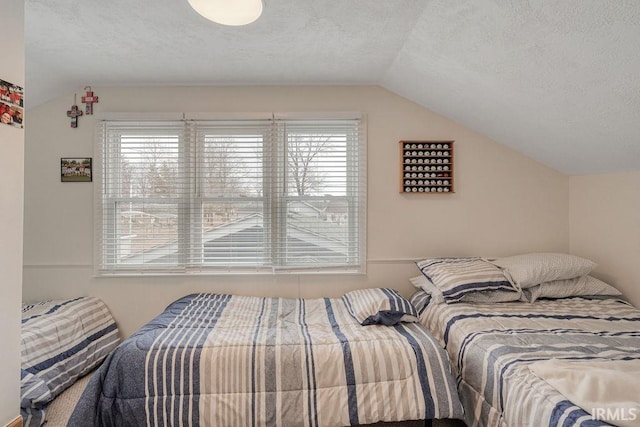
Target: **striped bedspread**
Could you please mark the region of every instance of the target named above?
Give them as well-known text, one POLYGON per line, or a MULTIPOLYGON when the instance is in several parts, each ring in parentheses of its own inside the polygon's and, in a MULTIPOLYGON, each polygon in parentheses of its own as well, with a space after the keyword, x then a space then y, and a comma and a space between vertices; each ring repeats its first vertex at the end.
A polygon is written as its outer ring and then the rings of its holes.
POLYGON ((169 305, 165 311, 122 343, 92 378, 70 420, 70 426, 144 426, 171 425, 212 426, 332 426, 431 418, 462 418, 462 411, 446 355, 429 332, 418 323, 389 326, 378 325, 362 326, 350 315, 342 299, 281 299, 208 294, 195 294, 184 297, 169 305))
POLYGON ((48 403, 70 386, 81 376, 87 373, 100 364, 119 342, 119 333, 114 320, 105 304, 99 299, 91 297, 81 297, 75 299, 60 301, 46 301, 35 304, 23 305, 22 312, 21 341, 21 412, 25 426, 40 426, 45 420, 45 413, 48 403))
POLYGON ((597 300, 571 298, 555 300, 540 300, 533 304, 519 302, 484 304, 430 304, 421 315, 421 322, 434 332, 446 348, 457 376, 460 396, 466 411, 465 420, 469 426, 593 426, 610 425, 593 418, 590 412, 598 413, 598 408, 579 408, 537 376, 527 367, 534 362, 552 359, 596 361, 640 359, 640 311, 617 299, 597 300))

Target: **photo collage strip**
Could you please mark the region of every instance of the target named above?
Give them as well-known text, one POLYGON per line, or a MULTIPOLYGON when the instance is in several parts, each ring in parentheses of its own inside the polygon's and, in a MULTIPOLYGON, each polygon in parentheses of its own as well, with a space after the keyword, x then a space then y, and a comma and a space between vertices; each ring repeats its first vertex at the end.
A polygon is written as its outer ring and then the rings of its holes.
POLYGON ((24 112, 24 91, 22 87, 13 84, 0 79, 0 123, 3 124, 19 128, 23 128, 24 112))

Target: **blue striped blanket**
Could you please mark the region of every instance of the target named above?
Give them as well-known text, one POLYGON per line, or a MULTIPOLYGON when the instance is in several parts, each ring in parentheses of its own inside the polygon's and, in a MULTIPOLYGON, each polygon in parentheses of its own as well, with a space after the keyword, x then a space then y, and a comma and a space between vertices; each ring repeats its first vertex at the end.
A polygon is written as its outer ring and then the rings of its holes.
POLYGON ((230 425, 245 426, 331 426, 430 418, 462 418, 462 410, 446 354, 429 332, 418 323, 362 326, 349 313, 342 299, 286 299, 207 294, 194 294, 182 298, 169 305, 163 313, 125 340, 92 377, 70 420, 69 426, 142 426, 175 425, 208 426, 230 425))
POLYGON ((80 377, 92 370, 103 361, 119 342, 119 334, 116 324, 107 307, 101 300, 91 297, 82 297, 61 301, 47 301, 22 306, 21 344, 21 412, 25 426, 40 426, 45 420, 46 408, 48 403, 70 386, 80 377))
POLYGON ((539 300, 532 304, 519 302, 484 304, 430 304, 421 315, 421 322, 430 328, 446 348, 457 376, 459 392, 465 411, 465 421, 470 426, 554 426, 578 426, 587 427, 609 425, 597 419, 597 408, 579 408, 541 378, 532 373, 529 366, 536 362, 552 359, 572 361, 614 361, 640 359, 640 311, 618 299, 597 300, 578 298, 554 300, 539 300))

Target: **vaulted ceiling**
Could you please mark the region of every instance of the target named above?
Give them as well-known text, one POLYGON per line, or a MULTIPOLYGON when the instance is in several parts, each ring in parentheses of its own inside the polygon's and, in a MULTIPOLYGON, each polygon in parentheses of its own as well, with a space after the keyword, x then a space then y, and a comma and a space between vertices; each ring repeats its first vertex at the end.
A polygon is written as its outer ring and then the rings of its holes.
POLYGON ((246 27, 226 27, 209 22, 192 10, 186 0, 25 0, 26 71, 26 99, 28 109, 83 86, 158 85, 279 85, 328 84, 379 85, 567 174, 580 174, 640 170, 640 0, 266 0, 262 18, 246 27))

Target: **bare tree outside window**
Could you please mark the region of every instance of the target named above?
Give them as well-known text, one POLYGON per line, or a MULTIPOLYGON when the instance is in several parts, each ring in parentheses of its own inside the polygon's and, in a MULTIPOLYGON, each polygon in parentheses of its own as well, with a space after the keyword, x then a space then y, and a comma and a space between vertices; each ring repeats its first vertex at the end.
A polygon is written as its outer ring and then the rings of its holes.
POLYGON ((348 231, 348 214, 346 197, 347 189, 347 134, 340 132, 310 132, 303 130, 288 132, 286 140, 288 181, 286 204, 286 263, 300 265, 318 263, 345 262, 346 252, 344 248, 349 237, 348 231), (310 233, 315 236, 314 244, 301 243, 305 238, 298 239, 301 234, 310 233))
POLYGON ((201 171, 203 195, 208 201, 202 205, 203 225, 204 229, 210 229, 256 213, 255 208, 247 209, 247 203, 236 198, 262 197, 263 179, 263 159, 264 143, 262 135, 207 135, 204 139, 204 144, 201 171))
POLYGON ((117 204, 120 219, 119 223, 121 235, 119 256, 124 258, 132 254, 142 253, 160 245, 173 241, 177 238, 177 229, 178 199, 182 190, 179 175, 179 137, 173 136, 122 135, 119 157, 120 161, 120 194, 131 199, 117 204))
POLYGON ((319 155, 331 148, 331 136, 323 135, 289 135, 287 147, 289 173, 295 187, 295 191, 297 195, 302 196, 319 191, 324 183, 325 175, 319 168, 316 160, 319 155))
POLYGON ((137 145, 128 146, 123 149, 123 165, 126 169, 131 187, 129 190, 132 196, 153 197, 175 197, 179 193, 178 168, 178 151, 177 142, 151 140, 137 145))
MULTIPOLYGON (((207 195, 219 197, 233 197, 241 195, 254 195, 250 192, 255 192, 256 186, 250 176, 254 174, 256 153, 252 153, 248 160, 254 164, 252 165, 247 163, 246 157, 239 145, 232 137, 205 138, 203 168, 203 179, 207 195)), ((263 183, 259 182, 260 188, 263 183)))

